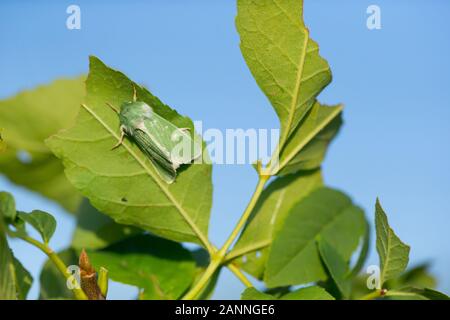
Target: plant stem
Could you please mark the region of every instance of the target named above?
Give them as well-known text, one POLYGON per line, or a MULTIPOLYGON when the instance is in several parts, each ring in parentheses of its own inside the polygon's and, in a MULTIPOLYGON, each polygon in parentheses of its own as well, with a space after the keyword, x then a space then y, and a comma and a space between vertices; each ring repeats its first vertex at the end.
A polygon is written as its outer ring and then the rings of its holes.
POLYGON ((203 289, 208 283, 210 279, 220 265, 221 261, 217 255, 214 255, 211 260, 210 264, 209 265, 199 280, 192 288, 182 299, 185 300, 191 300, 196 299, 196 297, 200 294, 203 289))
MULTIPOLYGON (((47 255, 50 260, 64 277, 68 281, 70 276, 67 272, 67 267, 57 254, 46 244, 38 241, 26 235, 22 235, 11 231, 8 233, 13 237, 19 238, 41 250, 41 251, 47 255)), ((86 295, 81 288, 78 283, 75 283, 75 287, 72 291, 74 295, 77 300, 86 300, 88 299, 86 295)), ((76 279, 69 279, 76 282, 76 279)))
MULTIPOLYGON (((221 249, 211 255, 211 262, 199 280, 183 298, 186 300, 191 300, 196 298, 207 284, 209 280, 216 270, 221 266, 229 248, 231 246, 250 216, 264 188, 264 187, 270 176, 260 176, 257 185, 250 201, 241 217, 227 240, 221 249)), ((240 271, 236 266, 230 264, 229 267, 232 272, 247 286, 253 286, 250 282, 240 271)))
POLYGON ((232 271, 241 282, 247 287, 252 287, 253 285, 236 265, 230 263, 226 266, 228 267, 230 271, 232 271))
POLYGON ((385 296, 412 296, 416 297, 418 295, 415 293, 411 292, 395 291, 394 290, 386 292, 385 296))
POLYGON ((379 289, 381 290, 376 290, 364 296, 359 298, 358 300, 372 300, 381 297, 386 296, 388 292, 386 289, 379 289))

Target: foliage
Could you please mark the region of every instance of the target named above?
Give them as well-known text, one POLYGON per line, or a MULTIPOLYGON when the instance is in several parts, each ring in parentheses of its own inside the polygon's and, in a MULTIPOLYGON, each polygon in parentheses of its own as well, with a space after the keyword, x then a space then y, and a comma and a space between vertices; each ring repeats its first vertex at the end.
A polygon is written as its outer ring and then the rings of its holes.
MULTIPOLYGON (((48 85, 24 92, 0 102, 0 171, 13 182, 57 202, 76 215, 77 223, 70 246, 57 254, 49 247, 57 225, 52 214, 37 210, 28 213, 17 211, 12 194, 0 192, 0 299, 25 299, 33 279, 14 256, 8 245, 8 238, 18 238, 40 249, 48 258, 40 274, 40 299, 107 299, 107 278, 139 288, 139 299, 205 299, 211 297, 222 268, 229 268, 247 287, 241 298, 248 300, 423 299, 448 299, 447 295, 434 291, 435 282, 423 265, 407 270, 410 249, 394 232, 378 199, 375 208, 376 248, 380 258, 380 287, 368 290, 367 278, 359 273, 365 263, 371 240, 369 224, 362 209, 346 194, 325 185, 321 165, 330 144, 342 126, 342 105, 327 106, 318 101, 318 96, 331 81, 331 71, 327 62, 320 54, 318 44, 311 38, 303 20, 303 0, 238 0, 236 24, 240 37, 242 54, 255 80, 272 105, 279 119, 281 134, 278 146, 268 164, 257 163, 258 182, 247 207, 223 246, 216 248, 207 237, 212 203, 212 165, 207 161, 181 166, 174 183, 169 184, 161 178, 150 159, 128 136, 118 148, 113 148, 121 138, 120 119, 108 105, 119 106, 136 98, 152 107, 154 112, 178 128, 188 128, 192 138, 197 138, 192 121, 165 104, 148 90, 93 56, 89 60, 89 71, 84 88, 82 79, 58 80, 48 85), (255 289, 248 275, 262 281, 261 290, 255 289), (35 228, 41 239, 31 237, 29 228, 35 228), (194 243, 197 248, 188 250, 182 242, 194 243), (75 273, 68 272, 67 266, 75 267, 75 273), (102 294, 92 295, 86 287, 102 294)), ((202 160, 209 160, 206 151, 202 160)))

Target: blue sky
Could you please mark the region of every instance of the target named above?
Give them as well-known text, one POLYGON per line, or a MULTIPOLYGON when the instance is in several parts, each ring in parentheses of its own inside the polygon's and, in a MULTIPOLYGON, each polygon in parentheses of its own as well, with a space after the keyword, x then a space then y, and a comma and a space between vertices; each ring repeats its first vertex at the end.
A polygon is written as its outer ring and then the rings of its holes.
MULTIPOLYGON (((322 102, 330 104, 340 102, 345 104, 345 126, 331 147, 324 165, 324 173, 327 184, 348 192, 372 220, 375 200, 379 196, 388 213, 391 224, 402 240, 411 245, 411 264, 427 261, 431 262, 441 290, 450 291, 450 232, 450 170, 449 127, 450 113, 450 29, 447 24, 450 17, 450 2, 443 0, 426 1, 412 0, 355 0, 351 1, 305 0, 305 19, 315 40, 319 42, 321 53, 329 62, 333 73, 333 83, 319 96, 322 102), (375 3, 381 7, 382 30, 366 29, 366 7, 375 3)), ((204 128, 277 128, 278 121, 270 105, 253 80, 239 51, 239 40, 234 24, 236 10, 234 1, 217 0, 125 1, 3 1, 0 5, 0 98, 5 98, 23 90, 63 77, 75 76, 88 72, 88 55, 92 54, 146 86, 166 103, 195 120, 202 120, 204 128), (67 8, 71 3, 81 6, 81 30, 68 30, 65 25, 67 8)), ((214 167, 214 203, 209 234, 216 246, 223 243, 244 208, 256 182, 255 173, 250 166, 222 166, 214 167)), ((52 244, 58 250, 69 244, 74 221, 59 206, 0 178, 0 189, 11 191, 17 197, 18 207, 23 210, 42 209, 56 214, 59 226, 52 244)), ((36 278, 45 257, 28 245, 13 241, 12 248, 36 278)), ((238 298, 243 286, 227 271, 223 271, 214 298, 238 298)), ((114 285, 110 293, 111 298, 132 298, 136 290, 120 285, 114 285)), ((373 249, 368 263, 377 264, 377 257, 373 249)), ((37 297, 38 287, 36 282, 29 297, 37 297)))

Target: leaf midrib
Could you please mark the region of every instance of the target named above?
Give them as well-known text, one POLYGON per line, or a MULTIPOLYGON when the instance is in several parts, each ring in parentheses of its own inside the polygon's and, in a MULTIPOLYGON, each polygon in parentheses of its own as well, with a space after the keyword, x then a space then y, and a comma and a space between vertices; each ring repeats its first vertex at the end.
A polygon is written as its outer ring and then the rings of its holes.
POLYGON ((300 90, 305 61, 306 59, 307 47, 309 40, 309 31, 305 27, 305 37, 299 63, 294 91, 294 95, 292 98, 290 107, 289 112, 287 124, 285 130, 284 130, 282 139, 280 141, 281 150, 284 146, 291 131, 291 128, 297 104, 298 104, 298 100, 300 96, 300 90))
POLYGON ((385 277, 386 273, 386 268, 389 264, 391 249, 391 228, 386 226, 383 222, 382 225, 383 229, 387 230, 387 239, 385 257, 384 265, 382 267, 381 280, 381 284, 385 283, 384 282, 385 277))
MULTIPOLYGON (((199 239, 208 251, 211 251, 211 246, 206 236, 199 230, 197 226, 184 209, 181 205, 167 188, 142 160, 126 143, 122 143, 123 146, 129 153, 142 167, 147 173, 157 184, 171 202, 172 202, 183 218, 188 224, 194 233, 199 239)), ((113 129, 108 126, 93 110, 86 105, 82 103, 82 107, 94 117, 111 135, 113 137, 119 141, 120 137, 115 133, 113 129)))

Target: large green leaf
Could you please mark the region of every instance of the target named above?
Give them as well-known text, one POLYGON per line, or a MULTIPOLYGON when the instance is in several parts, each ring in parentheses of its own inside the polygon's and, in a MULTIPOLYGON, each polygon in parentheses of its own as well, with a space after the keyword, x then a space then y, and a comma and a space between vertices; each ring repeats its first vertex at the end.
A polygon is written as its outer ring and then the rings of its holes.
MULTIPOLYGON (((47 260, 44 265, 41 271, 40 276, 40 292, 39 299, 74 299, 74 296, 71 290, 68 289, 67 282, 61 273, 55 266, 51 260, 47 260)), ((65 264, 67 266, 78 266, 78 255, 74 249, 69 248, 65 250, 58 253, 58 255, 65 264)))
POLYGON ((121 147, 111 150, 119 138, 119 117, 106 105, 106 101, 117 106, 127 101, 131 101, 133 96, 133 85, 137 90, 137 98, 153 107, 154 111, 179 127, 188 128, 193 132, 193 124, 191 120, 178 114, 145 89, 129 80, 125 75, 108 67, 95 57, 90 58, 90 71, 87 82, 87 92, 86 103, 79 113, 75 126, 59 133, 48 140, 48 144, 54 153, 63 160, 67 177, 80 192, 88 198, 94 207, 113 218, 118 223, 137 226, 163 237, 178 241, 190 241, 206 245, 210 211, 212 200, 211 165, 205 164, 194 164, 180 171, 175 183, 169 185, 160 179, 151 162, 138 147, 127 139, 121 147))
POLYGON ((299 201, 315 189, 323 185, 322 178, 319 170, 311 172, 304 172, 275 179, 263 192, 256 205, 243 231, 228 257, 230 259, 243 256, 241 259, 236 259, 235 263, 241 265, 243 269, 258 278, 262 277, 265 264, 266 255, 268 246, 272 243, 273 235, 280 227, 286 218, 290 209, 299 201))
POLYGON ((78 111, 84 95, 83 78, 59 80, 45 86, 41 86, 32 90, 24 91, 13 97, 0 102, 0 127, 4 128, 2 135, 8 146, 0 158, 0 172, 4 174, 14 183, 22 185, 47 197, 58 202, 71 212, 76 210, 81 200, 80 196, 64 176, 63 167, 60 160, 55 157, 44 143, 45 139, 72 124, 78 111))
POLYGON ((331 73, 327 62, 318 53, 318 45, 309 37, 309 33, 303 21, 303 1, 295 0, 238 0, 238 13, 236 21, 237 28, 241 38, 241 51, 256 81, 271 102, 280 120, 282 136, 290 134, 297 126, 314 103, 316 97, 331 80, 331 73))
POLYGON ((351 282, 348 276, 349 271, 348 268, 348 264, 333 247, 325 239, 320 239, 318 242, 318 246, 321 257, 332 280, 333 280, 336 286, 343 297, 346 298, 350 295, 351 286, 351 282))
POLYGON ((326 279, 326 274, 323 268, 317 248, 316 241, 320 238, 332 243, 334 247, 346 262, 357 247, 364 232, 365 226, 364 212, 359 208, 352 204, 351 199, 341 192, 327 188, 320 188, 313 192, 293 207, 280 230, 272 243, 264 277, 267 285, 271 287, 300 284, 326 279))
POLYGON ((337 135, 342 123, 341 114, 342 110, 342 106, 325 106, 316 102, 304 119, 296 129, 287 142, 280 155, 279 164, 279 175, 284 175, 294 173, 303 170, 310 170, 319 168, 325 156, 328 147, 333 138, 337 135))
POLYGON ((141 229, 126 225, 119 224, 107 216, 101 213, 91 205, 87 199, 84 199, 77 213, 77 225, 74 232, 71 247, 78 249, 101 249, 133 235, 144 232, 141 229))
POLYGON ((54 217, 48 213, 39 210, 35 210, 30 213, 19 212, 18 214, 19 218, 29 224, 37 231, 38 231, 41 236, 44 243, 48 243, 53 235, 55 231, 56 227, 56 221, 54 217))
POLYGON ((377 199, 375 211, 375 215, 376 233, 377 237, 376 244, 377 251, 380 259, 380 265, 381 271, 380 278, 381 284, 390 279, 392 279, 398 276, 406 269, 409 259, 409 255, 410 247, 401 241, 389 225, 387 217, 378 199, 377 199))
POLYGON ((110 279, 144 289, 144 298, 149 299, 176 299, 180 297, 191 284, 194 279, 196 268, 196 264, 190 252, 177 243, 160 238, 148 235, 139 235, 114 244, 102 250, 96 251, 89 251, 88 254, 92 263, 97 270, 102 266, 108 269, 110 279))

